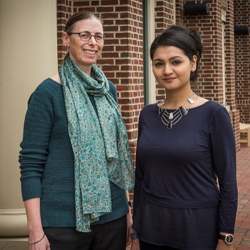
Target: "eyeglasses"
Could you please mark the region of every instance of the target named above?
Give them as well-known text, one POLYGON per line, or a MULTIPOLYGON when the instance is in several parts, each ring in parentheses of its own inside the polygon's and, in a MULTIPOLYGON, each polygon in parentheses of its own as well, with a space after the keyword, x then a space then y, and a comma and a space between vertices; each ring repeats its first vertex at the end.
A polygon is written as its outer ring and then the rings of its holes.
POLYGON ((71 32, 67 34, 71 35, 76 34, 79 36, 80 40, 84 42, 88 42, 93 36, 94 38, 97 43, 101 43, 103 40, 103 34, 101 33, 91 33, 87 31, 83 31, 85 32, 71 32))

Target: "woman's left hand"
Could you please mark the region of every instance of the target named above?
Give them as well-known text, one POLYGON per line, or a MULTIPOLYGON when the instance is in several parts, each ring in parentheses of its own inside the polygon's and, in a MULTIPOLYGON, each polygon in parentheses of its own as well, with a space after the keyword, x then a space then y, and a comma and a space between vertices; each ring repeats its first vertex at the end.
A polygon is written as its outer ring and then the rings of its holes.
POLYGON ((230 246, 225 244, 223 240, 218 240, 218 244, 217 245, 216 250, 234 250, 235 249, 231 244, 230 246))
POLYGON ((131 238, 133 231, 132 226, 133 222, 132 217, 131 208, 129 208, 129 212, 127 214, 127 245, 130 245, 132 241, 132 236, 131 238))

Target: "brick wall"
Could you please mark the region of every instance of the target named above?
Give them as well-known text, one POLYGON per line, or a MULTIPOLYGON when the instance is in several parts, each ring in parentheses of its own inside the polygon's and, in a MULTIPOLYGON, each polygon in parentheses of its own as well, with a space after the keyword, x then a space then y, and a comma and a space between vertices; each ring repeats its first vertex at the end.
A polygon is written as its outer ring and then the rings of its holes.
POLYGON ((184 16, 184 4, 189 0, 176 0, 176 23, 198 31, 201 36, 203 47, 203 52, 199 68, 199 76, 196 82, 192 86, 195 92, 200 95, 206 98, 211 99, 222 102, 222 75, 220 74, 222 67, 222 56, 221 37, 220 16, 220 7, 216 0, 206 1, 209 2, 209 15, 184 16))
POLYGON ((240 145, 239 140, 240 139, 239 126, 240 113, 236 106, 236 90, 235 67, 235 50, 234 27, 234 1, 230 0, 226 1, 224 0, 221 7, 226 11, 225 34, 225 64, 226 96, 226 102, 230 107, 232 121, 234 129, 237 151, 240 149, 240 145))
MULTIPOLYGON (((143 68, 143 0, 87 0, 74 0, 68 1, 58 0, 58 12, 63 18, 59 19, 58 28, 66 20, 65 16, 73 10, 73 13, 84 10, 93 12, 102 19, 104 29, 105 43, 102 57, 98 62, 109 79, 116 85, 118 93, 118 99, 128 132, 132 152, 134 157, 135 153, 137 134, 137 126, 139 113, 144 104, 143 68), (66 5, 72 8, 61 8, 66 5)), ((58 46, 59 63, 65 53, 63 46, 58 46)), ((59 30, 58 36, 60 41, 61 34, 59 30)))
MULTIPOLYGON (((216 100, 214 101, 222 102, 223 93, 222 84, 222 44, 222 38, 221 34, 222 30, 221 23, 221 11, 220 6, 217 0, 210 0, 209 3, 209 8, 210 10, 208 15, 187 16, 183 16, 183 24, 186 26, 199 32, 201 36, 203 45, 203 53, 200 66, 199 75, 197 82, 193 86, 194 90, 199 94, 206 98, 216 100)), ((184 4, 186 1, 184 0, 184 4)))
MULTIPOLYGON (((250 114, 249 109, 250 111, 250 35, 235 35, 235 39, 236 71, 236 93, 237 107, 240 111, 240 121, 244 123, 250 123, 250 114)), ((234 0, 235 10, 235 24, 248 26, 250 29, 250 1, 242 0, 234 0)))
POLYGON ((181 25, 183 24, 183 8, 184 0, 177 0, 175 1, 176 9, 176 24, 181 25))
MULTIPOLYGON (((105 36, 105 44, 102 57, 98 62, 110 80, 116 84, 118 92, 118 97, 122 112, 128 131, 132 151, 134 156, 136 144, 138 115, 144 104, 143 91, 143 0, 138 1, 133 0, 58 0, 58 58, 60 63, 65 53, 64 49, 62 45, 61 36, 63 26, 69 15, 77 11, 84 10, 91 11, 102 17, 105 36)), ((197 30, 200 32, 203 43, 203 55, 201 61, 199 78, 193 87, 196 92, 206 98, 222 103, 223 97, 222 56, 222 26, 221 13, 223 9, 226 13, 225 32, 225 60, 226 82, 226 102, 230 107, 232 120, 234 125, 237 147, 239 138, 239 112, 236 106, 241 104, 250 102, 247 97, 249 92, 247 88, 247 79, 250 79, 249 75, 246 75, 250 72, 249 61, 249 54, 250 50, 246 48, 246 44, 241 45, 245 38, 236 38, 237 50, 241 53, 236 57, 237 81, 237 94, 238 100, 236 105, 235 94, 235 79, 234 28, 234 5, 233 0, 209 0, 209 14, 196 16, 183 16, 183 5, 187 0, 156 0, 155 5, 155 31, 156 35, 175 22, 197 30), (238 61, 243 59, 243 63, 238 63, 238 61), (248 68, 243 67, 248 63, 248 68)), ((247 8, 246 4, 240 8, 241 4, 236 1, 236 12, 238 16, 242 16, 243 11, 247 8)), ((164 89, 157 87, 156 94, 157 100, 165 98, 164 89)), ((241 117, 247 117, 246 112, 244 113, 241 117)), ((242 105, 241 111, 246 106, 242 105)))

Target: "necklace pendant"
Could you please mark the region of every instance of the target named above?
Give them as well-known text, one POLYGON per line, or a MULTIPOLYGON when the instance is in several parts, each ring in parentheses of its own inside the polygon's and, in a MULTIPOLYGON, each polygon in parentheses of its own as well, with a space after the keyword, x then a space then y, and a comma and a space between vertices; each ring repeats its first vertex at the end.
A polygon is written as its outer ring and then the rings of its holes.
POLYGON ((169 115, 169 120, 172 120, 173 118, 173 113, 172 111, 169 115))
POLYGON ((181 107, 181 111, 184 116, 187 115, 188 111, 189 110, 184 107, 181 107))
POLYGON ((172 121, 170 121, 169 126, 170 130, 172 127, 172 121))
POLYGON ((194 102, 194 100, 190 97, 188 97, 187 100, 190 104, 193 104, 194 102))

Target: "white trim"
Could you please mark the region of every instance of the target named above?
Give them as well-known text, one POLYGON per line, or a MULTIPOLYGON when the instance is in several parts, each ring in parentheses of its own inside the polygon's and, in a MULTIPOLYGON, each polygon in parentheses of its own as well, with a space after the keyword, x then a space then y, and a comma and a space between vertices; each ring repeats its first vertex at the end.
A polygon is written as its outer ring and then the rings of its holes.
MULTIPOLYGON (((148 47, 150 50, 150 47, 155 37, 155 1, 149 0, 147 0, 148 8, 148 13, 146 13, 146 15, 148 19, 148 27, 144 27, 147 29, 148 36, 148 40, 146 41, 149 46, 148 47)), ((145 73, 148 74, 148 86, 146 86, 148 89, 148 104, 153 103, 155 103, 156 99, 156 84, 154 76, 152 70, 152 63, 150 57, 150 51, 148 51, 147 50, 146 55, 148 59, 147 61, 148 65, 148 72, 145 73)))

